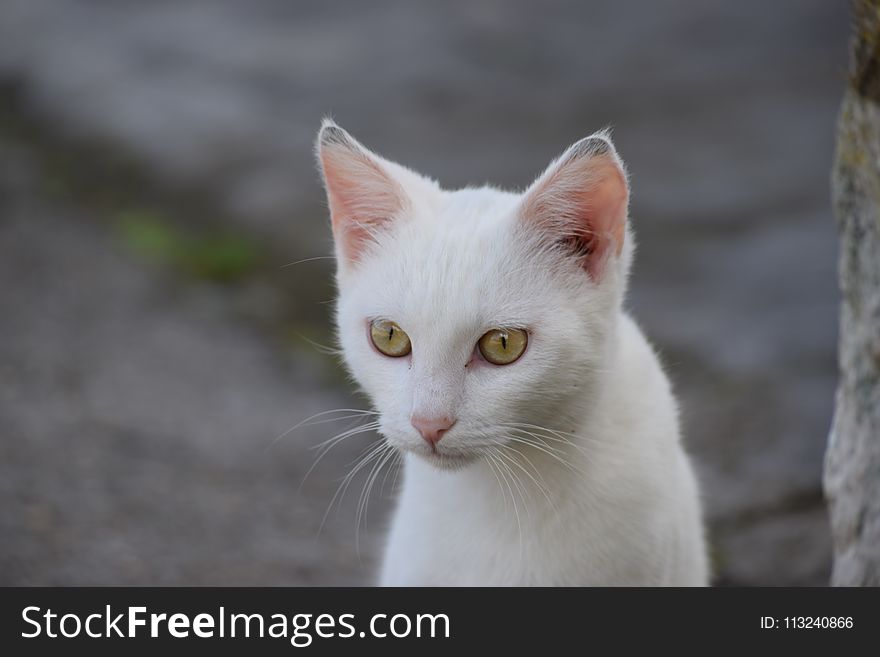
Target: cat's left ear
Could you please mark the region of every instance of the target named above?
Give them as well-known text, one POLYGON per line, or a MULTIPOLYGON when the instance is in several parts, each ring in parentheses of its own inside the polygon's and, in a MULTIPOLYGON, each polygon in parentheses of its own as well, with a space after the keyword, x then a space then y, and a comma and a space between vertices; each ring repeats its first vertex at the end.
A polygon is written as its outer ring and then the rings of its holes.
POLYGON ((576 142, 554 161, 525 193, 520 209, 521 218, 528 225, 537 230, 576 257, 594 281, 600 281, 610 260, 621 256, 625 241, 628 210, 629 188, 625 168, 607 133, 601 132, 576 142))

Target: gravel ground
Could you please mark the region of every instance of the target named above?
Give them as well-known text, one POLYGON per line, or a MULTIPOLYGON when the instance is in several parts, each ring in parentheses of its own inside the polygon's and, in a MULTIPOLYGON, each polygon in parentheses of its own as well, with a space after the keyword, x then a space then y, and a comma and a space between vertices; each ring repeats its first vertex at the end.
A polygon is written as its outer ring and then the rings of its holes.
POLYGON ((299 489, 319 435, 296 430, 275 443, 274 438, 303 418, 329 407, 349 408, 353 401, 331 387, 309 361, 287 357, 259 332, 230 315, 223 291, 171 279, 161 271, 134 262, 119 241, 85 216, 39 199, 27 158, 4 149, 0 262, 4 338, 0 343, 0 419, 3 513, 0 517, 0 580, 5 584, 337 584, 366 582, 372 572, 373 534, 362 532, 363 558, 354 549, 354 504, 349 497, 319 535, 318 528, 346 462, 353 460, 365 443, 340 446, 334 467, 320 468, 299 489))
POLYGON ((297 489, 315 454, 308 447, 333 433, 323 427, 293 433, 269 448, 274 437, 315 411, 356 405, 332 360, 283 336, 296 333, 327 342, 327 261, 281 270, 280 263, 327 254, 329 241, 310 146, 321 116, 330 113, 364 142, 453 186, 484 181, 521 187, 570 141, 610 123, 634 184, 633 217, 640 245, 630 306, 662 353, 681 397, 686 434, 703 479, 719 584, 822 584, 828 580, 830 549, 819 478, 836 382, 836 237, 827 197, 835 115, 845 72, 846 8, 824 0, 706 3, 689 0, 642 3, 350 3, 258 1, 65 3, 8 0, 0 5, 0 86, 14 108, 0 133, 0 490, 0 584, 351 584, 370 583, 389 490, 374 500, 369 525, 355 532, 358 484, 317 532, 341 476, 371 438, 361 436, 331 452, 301 489, 297 489), (125 203, 149 206, 160 196, 175 226, 245 235, 265 248, 260 273, 217 284, 136 255, 89 189, 115 192, 125 183, 125 203), (63 154, 75 174, 60 177, 46 151, 63 154), (137 185, 114 161, 135 162, 137 185), (197 207, 177 202, 181 195, 201 199, 197 207))

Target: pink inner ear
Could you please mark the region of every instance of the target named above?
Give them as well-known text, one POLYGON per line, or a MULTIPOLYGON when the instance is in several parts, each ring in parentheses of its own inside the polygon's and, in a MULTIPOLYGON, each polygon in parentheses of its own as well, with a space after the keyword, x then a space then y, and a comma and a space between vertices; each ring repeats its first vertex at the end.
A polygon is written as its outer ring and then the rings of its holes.
POLYGON ((353 262, 357 261, 366 244, 379 229, 402 210, 404 195, 396 182, 369 155, 344 144, 329 144, 321 148, 320 155, 325 180, 334 237, 346 258, 353 262))
POLYGON ((608 152, 595 155, 568 156, 550 172, 543 177, 528 194, 521 210, 525 219, 536 224, 553 238, 571 245, 572 249, 583 257, 583 266, 594 280, 600 280, 607 260, 612 255, 620 256, 624 243, 629 192, 625 175, 615 158, 608 152))

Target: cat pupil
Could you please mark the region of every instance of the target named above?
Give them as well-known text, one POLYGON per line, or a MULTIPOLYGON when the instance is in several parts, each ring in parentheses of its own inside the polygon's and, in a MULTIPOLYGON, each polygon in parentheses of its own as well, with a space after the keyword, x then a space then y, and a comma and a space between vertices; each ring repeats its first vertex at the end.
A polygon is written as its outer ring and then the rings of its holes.
POLYGON ((502 333, 501 336, 502 347, 505 351, 507 347, 507 335, 502 333))
POLYGON ((392 325, 392 327, 389 328, 389 333, 388 337, 389 343, 392 339, 394 330, 392 325))

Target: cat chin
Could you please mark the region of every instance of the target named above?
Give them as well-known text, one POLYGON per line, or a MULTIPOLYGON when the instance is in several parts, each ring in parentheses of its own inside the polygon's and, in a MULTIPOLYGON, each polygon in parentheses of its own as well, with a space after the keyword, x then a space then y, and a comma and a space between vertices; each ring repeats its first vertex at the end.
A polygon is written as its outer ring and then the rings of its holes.
POLYGON ((452 454, 434 453, 420 450, 412 452, 419 458, 428 463, 433 467, 439 470, 448 471, 455 471, 466 467, 477 461, 479 457, 475 454, 452 454))

